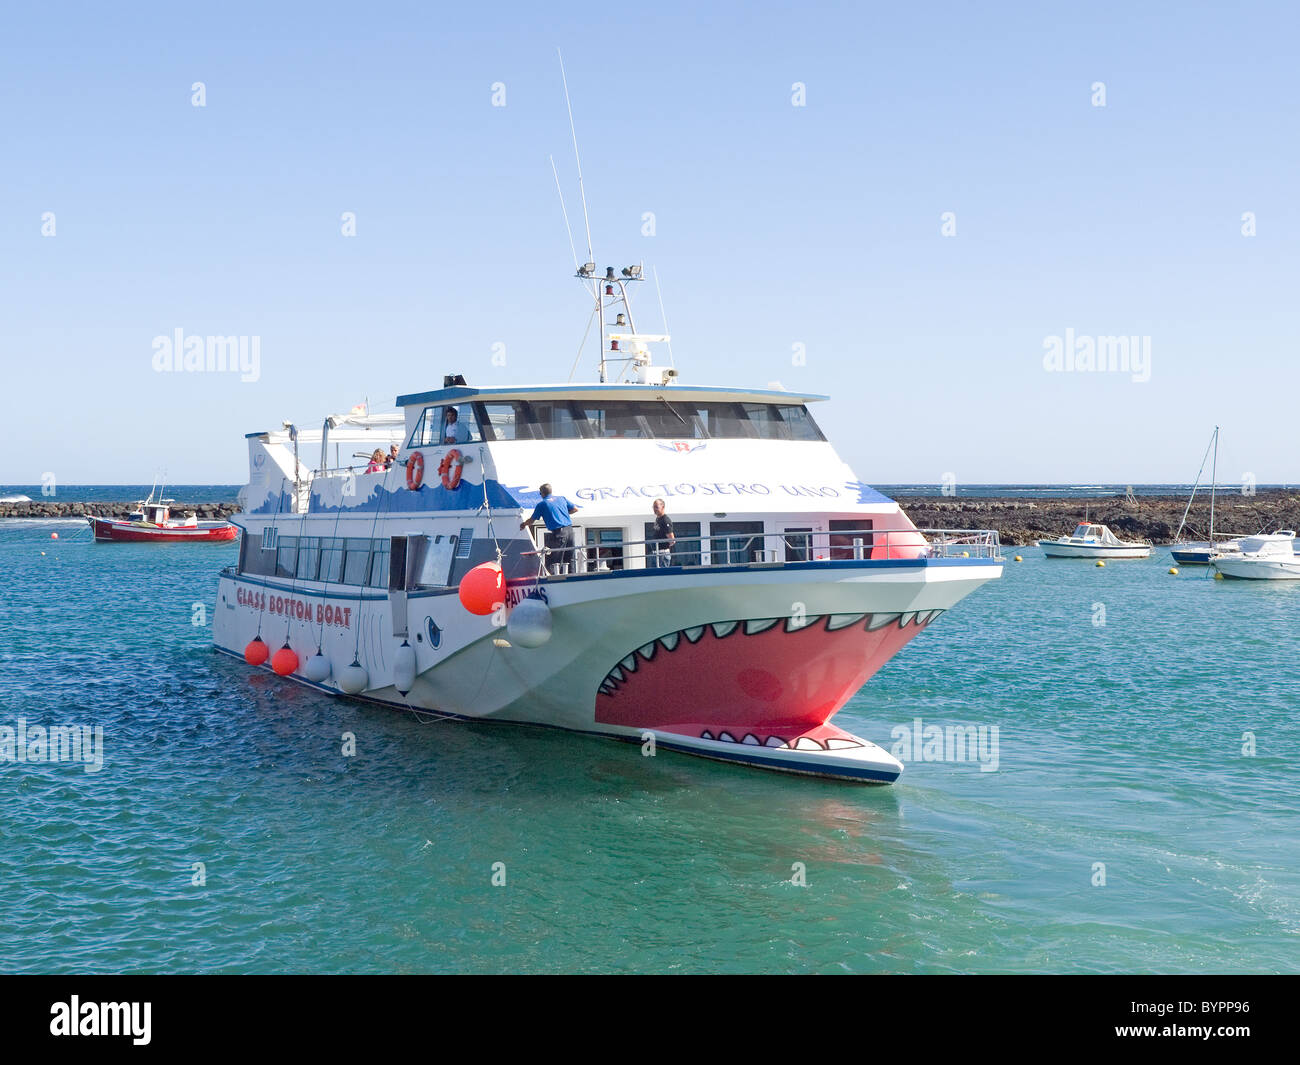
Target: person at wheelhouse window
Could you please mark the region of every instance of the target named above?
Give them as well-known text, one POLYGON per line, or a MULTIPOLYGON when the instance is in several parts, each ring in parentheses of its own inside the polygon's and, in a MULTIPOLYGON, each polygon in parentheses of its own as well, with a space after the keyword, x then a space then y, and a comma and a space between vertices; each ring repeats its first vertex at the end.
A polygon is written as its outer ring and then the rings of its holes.
POLYGON ((445 445, 459 445, 471 442, 473 434, 469 425, 460 421, 458 408, 449 406, 445 411, 441 442, 445 445))

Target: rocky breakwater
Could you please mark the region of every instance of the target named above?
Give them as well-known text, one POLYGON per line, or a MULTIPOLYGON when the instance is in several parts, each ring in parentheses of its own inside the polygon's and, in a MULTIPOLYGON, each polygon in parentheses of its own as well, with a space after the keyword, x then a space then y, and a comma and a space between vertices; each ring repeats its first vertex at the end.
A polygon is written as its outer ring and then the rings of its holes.
MULTIPOLYGON (((995 529, 1004 545, 1029 545, 1041 538, 1053 538, 1070 534, 1078 523, 1086 519, 1107 525, 1121 539, 1146 539, 1159 546, 1172 542, 1188 502, 1185 497, 1162 496, 1073 498, 1067 499, 954 498, 938 496, 905 498, 899 501, 910 519, 921 528, 995 529)), ((1286 528, 1300 530, 1300 492, 1273 490, 1250 496, 1223 494, 1217 498, 1215 508, 1215 539, 1286 528)), ((1199 494, 1189 514, 1182 538, 1186 540, 1207 539, 1210 528, 1210 501, 1199 494)))
MULTIPOLYGON (((124 518, 139 508, 138 502, 89 503, 79 502, 66 502, 42 499, 24 502, 0 503, 0 518, 77 518, 92 515, 101 517, 124 518)), ((224 520, 241 510, 237 503, 177 503, 168 504, 173 518, 184 518, 193 512, 199 521, 224 520)))

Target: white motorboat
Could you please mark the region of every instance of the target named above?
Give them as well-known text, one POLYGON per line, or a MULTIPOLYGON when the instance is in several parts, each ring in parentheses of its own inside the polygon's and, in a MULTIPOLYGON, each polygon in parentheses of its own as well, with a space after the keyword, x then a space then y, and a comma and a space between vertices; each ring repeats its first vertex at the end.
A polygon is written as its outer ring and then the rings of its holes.
POLYGON ((1125 541, 1117 538, 1105 524, 1085 522, 1079 524, 1071 535, 1055 539, 1040 539, 1037 544, 1043 548, 1046 557, 1063 558, 1119 559, 1140 559, 1150 557, 1151 544, 1144 541, 1125 541))
POLYGON ((1209 564, 1212 569, 1226 578, 1289 580, 1300 579, 1300 558, 1295 554, 1295 530, 1283 530, 1276 533, 1247 537, 1240 540, 1240 552, 1212 555, 1209 564))

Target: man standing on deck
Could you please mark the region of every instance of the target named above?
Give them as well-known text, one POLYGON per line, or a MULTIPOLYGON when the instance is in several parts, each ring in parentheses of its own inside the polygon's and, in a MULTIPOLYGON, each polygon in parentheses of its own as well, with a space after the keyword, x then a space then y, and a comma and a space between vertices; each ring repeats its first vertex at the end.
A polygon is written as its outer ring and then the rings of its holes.
POLYGON ((527 528, 530 532, 537 521, 542 520, 547 528, 546 545, 548 552, 548 571, 557 573, 559 566, 569 567, 573 559, 573 530, 570 516, 579 509, 564 497, 552 495, 551 485, 543 484, 540 488, 541 501, 536 506, 531 517, 520 525, 521 530, 527 528))
POLYGON ((671 556, 675 545, 675 535, 672 521, 666 514, 666 503, 661 497, 653 501, 652 508, 655 517, 651 539, 654 540, 652 562, 653 568, 666 568, 672 564, 671 556))

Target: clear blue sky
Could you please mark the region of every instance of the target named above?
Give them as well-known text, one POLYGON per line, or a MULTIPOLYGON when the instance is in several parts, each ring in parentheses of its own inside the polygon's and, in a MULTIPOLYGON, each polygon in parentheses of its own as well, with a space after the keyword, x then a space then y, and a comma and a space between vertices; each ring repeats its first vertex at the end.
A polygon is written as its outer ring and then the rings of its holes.
MULTIPOLYGON (((816 413, 843 455, 867 482, 1125 482, 1190 480, 1215 422, 1224 425, 1221 477, 1300 482, 1296 453, 1300 104, 1296 5, 1082 4, 312 4, 6 5, 0 17, 0 346, 6 402, 0 483, 146 482, 165 465, 173 482, 243 482, 246 432, 320 417, 368 397, 377 410, 458 370, 474 384, 565 380, 586 321, 547 155, 554 154, 582 246, 573 163, 555 48, 565 51, 599 264, 657 266, 683 377, 698 383, 768 384, 832 394, 816 413), (153 372, 153 337, 184 332, 261 337, 261 379, 153 372), (1065 334, 1150 336, 1152 379, 1045 372, 1044 338, 1065 334), (342 212, 356 212, 357 237, 340 235, 342 212), (191 107, 192 82, 206 83, 206 107, 191 107), (792 83, 806 84, 806 107, 791 106, 792 83), (492 107, 492 83, 506 84, 506 107, 492 107), (656 236, 640 235, 644 211, 656 214, 656 236), (42 236, 42 213, 55 212, 56 237, 42 236), (939 232, 946 211, 956 212, 956 237, 939 232), (1241 236, 1245 211, 1255 212, 1257 236, 1241 236), (806 345, 807 365, 791 366, 792 344, 806 345), (1093 82, 1105 82, 1106 107, 1093 107, 1093 82), (496 342, 506 344, 506 366, 491 365, 496 342)), ((642 328, 658 323, 652 285, 642 286, 642 328)))

